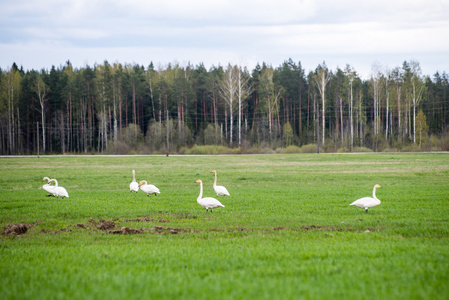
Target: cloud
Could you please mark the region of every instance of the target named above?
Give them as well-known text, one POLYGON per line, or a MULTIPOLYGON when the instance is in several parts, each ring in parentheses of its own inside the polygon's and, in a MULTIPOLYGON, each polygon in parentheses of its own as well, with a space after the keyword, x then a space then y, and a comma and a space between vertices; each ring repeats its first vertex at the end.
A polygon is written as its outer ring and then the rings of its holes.
POLYGON ((39 0, 35 1, 17 0, 13 2, 0 3, 0 9, 3 13, 0 22, 0 66, 7 66, 15 62, 22 62, 26 68, 46 68, 63 63, 67 60, 92 63, 118 60, 145 64, 151 61, 169 62, 173 60, 207 62, 214 65, 243 61, 253 65, 258 62, 267 62, 274 66, 291 57, 313 67, 325 60, 331 66, 354 62, 364 66, 370 66, 374 60, 384 60, 389 64, 392 59, 400 60, 398 64, 410 57, 419 57, 427 62, 445 56, 438 68, 448 66, 449 40, 445 38, 449 29, 449 1, 391 0, 342 1, 326 0, 280 0, 274 1, 238 0, 171 0, 71 0, 39 0))

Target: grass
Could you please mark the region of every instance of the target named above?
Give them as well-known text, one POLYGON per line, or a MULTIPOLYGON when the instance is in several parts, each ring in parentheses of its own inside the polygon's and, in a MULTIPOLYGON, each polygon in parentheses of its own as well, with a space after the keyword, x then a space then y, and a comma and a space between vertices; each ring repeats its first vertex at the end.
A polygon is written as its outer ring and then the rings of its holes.
POLYGON ((9 224, 25 223, 32 225, 24 235, 0 236, 0 299, 135 299, 139 298, 190 299, 349 299, 447 299, 449 292, 449 207, 449 154, 377 154, 341 155, 292 154, 241 156, 206 156, 58 157, 0 158, 0 233, 9 224), (41 188, 44 175, 56 179, 68 190, 70 197, 63 199, 48 198, 41 188), (216 197, 226 206, 208 214, 196 202, 199 192, 195 179, 203 179, 204 195, 216 197), (146 180, 161 189, 161 195, 148 197, 142 193, 130 194, 129 188, 134 168, 137 180, 146 180), (383 187, 376 192, 382 204, 366 213, 361 209, 349 205, 354 199, 371 195, 372 187, 377 183, 383 187), (212 188, 214 168, 218 173, 218 183, 227 187, 232 197, 217 197, 212 188), (123 227, 139 230, 139 234, 114 234, 123 227), (108 222, 113 228, 102 230, 97 227, 108 222))

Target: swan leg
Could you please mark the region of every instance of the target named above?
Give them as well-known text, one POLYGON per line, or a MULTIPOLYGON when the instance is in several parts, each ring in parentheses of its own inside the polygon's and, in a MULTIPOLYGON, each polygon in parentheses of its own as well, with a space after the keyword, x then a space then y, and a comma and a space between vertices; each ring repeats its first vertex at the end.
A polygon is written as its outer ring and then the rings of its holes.
POLYGON ((365 209, 366 213, 368 213, 368 208, 365 209))

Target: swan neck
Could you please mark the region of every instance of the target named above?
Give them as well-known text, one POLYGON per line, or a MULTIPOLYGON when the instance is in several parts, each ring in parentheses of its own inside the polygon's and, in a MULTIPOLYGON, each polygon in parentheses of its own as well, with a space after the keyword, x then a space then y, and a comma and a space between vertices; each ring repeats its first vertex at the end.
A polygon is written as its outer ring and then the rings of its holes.
POLYGON ((202 199, 203 189, 203 185, 201 181, 200 184, 200 192, 199 196, 197 200, 198 200, 202 199))
POLYGON ((135 179, 135 171, 133 170, 132 174, 133 172, 133 181, 137 181, 135 179))
POLYGON ((380 202, 380 201, 376 196, 376 190, 377 188, 376 185, 373 189, 373 198, 378 201, 380 202))

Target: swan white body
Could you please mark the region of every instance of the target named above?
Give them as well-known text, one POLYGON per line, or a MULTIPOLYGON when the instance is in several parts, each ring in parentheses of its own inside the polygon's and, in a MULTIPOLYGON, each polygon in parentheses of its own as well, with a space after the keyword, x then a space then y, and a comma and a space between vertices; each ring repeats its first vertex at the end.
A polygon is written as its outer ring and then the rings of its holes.
POLYGON ((44 177, 42 181, 47 180, 47 184, 44 184, 42 188, 47 192, 50 194, 47 196, 55 196, 55 186, 52 186, 50 183, 50 178, 48 177, 44 177))
POLYGON ((224 205, 220 203, 217 199, 210 197, 208 197, 202 198, 203 192, 203 185, 201 180, 198 180, 195 182, 200 184, 200 193, 198 199, 197 197, 197 201, 202 207, 206 208, 206 212, 210 209, 211 213, 214 208, 222 207, 226 207, 224 205))
POLYGON ((379 205, 381 204, 381 201, 377 198, 375 193, 377 188, 381 188, 381 186, 377 184, 376 184, 373 189, 373 197, 364 197, 357 200, 350 204, 351 205, 359 207, 365 209, 366 213, 368 212, 368 209, 379 205))
POLYGON ((151 184, 147 184, 147 181, 143 180, 139 182, 139 185, 140 189, 147 194, 148 197, 151 193, 152 194, 156 195, 160 193, 159 189, 155 186, 151 184))
POLYGON ((133 176, 133 180, 130 184, 130 192, 138 192, 139 188, 139 184, 136 182, 135 175, 135 170, 132 171, 133 176))
POLYGON ((224 186, 217 186, 217 172, 214 170, 210 172, 215 174, 215 180, 213 186, 214 189, 218 196, 230 196, 229 192, 227 190, 224 186))
POLYGON ((60 187, 58 184, 58 181, 55 179, 51 179, 48 183, 55 182, 55 187, 54 194, 57 198, 61 197, 62 198, 66 197, 68 198, 69 196, 67 191, 64 187, 60 187))

